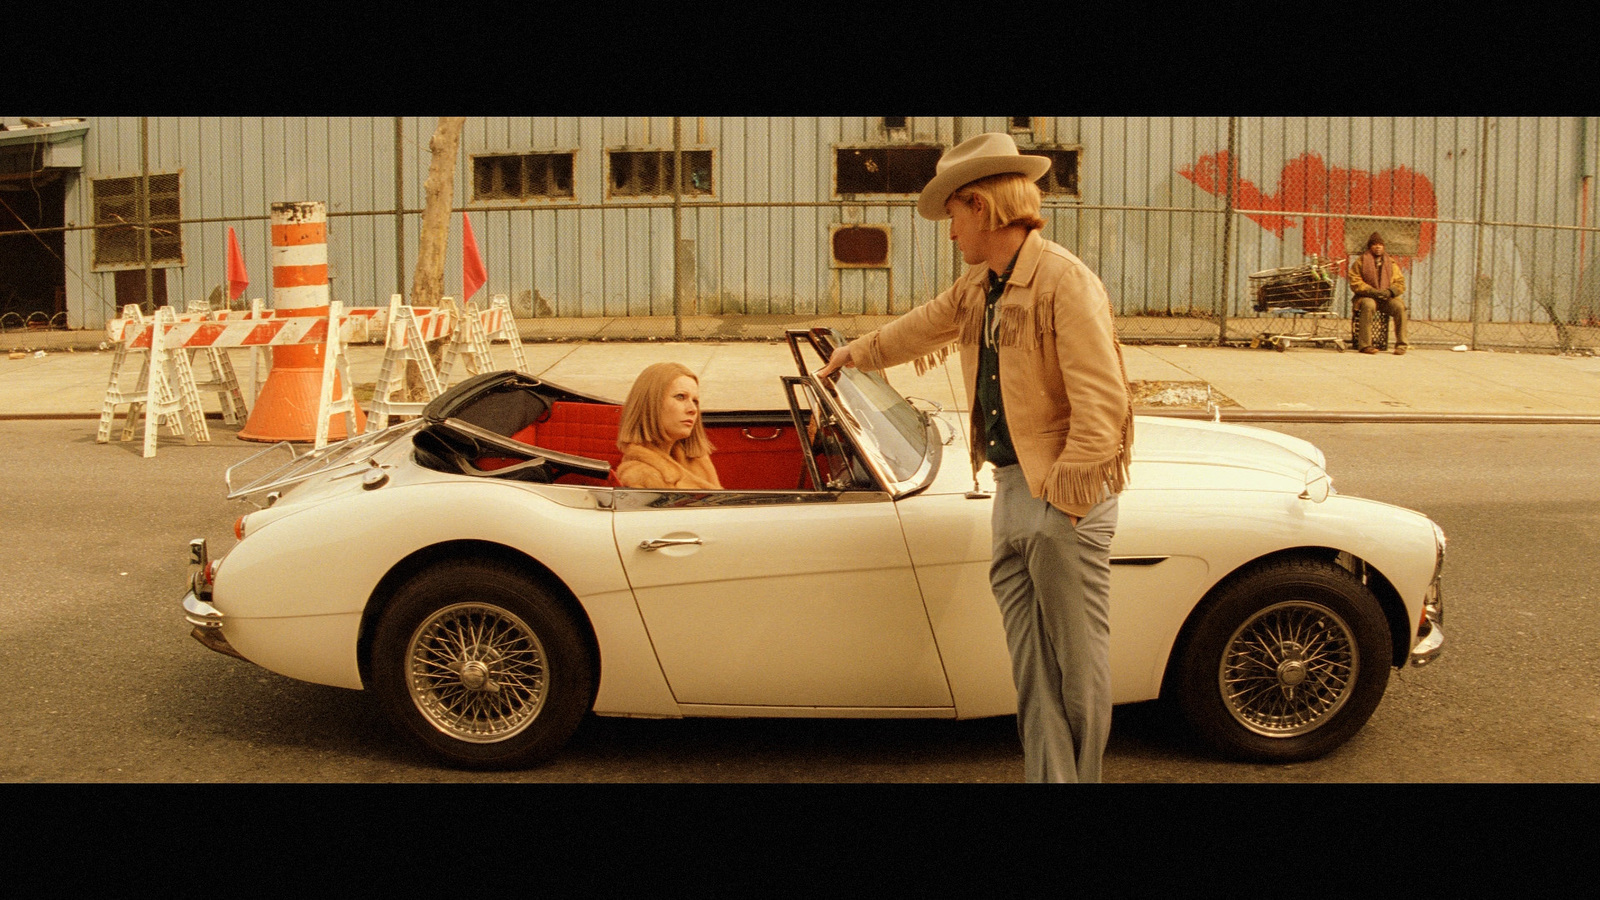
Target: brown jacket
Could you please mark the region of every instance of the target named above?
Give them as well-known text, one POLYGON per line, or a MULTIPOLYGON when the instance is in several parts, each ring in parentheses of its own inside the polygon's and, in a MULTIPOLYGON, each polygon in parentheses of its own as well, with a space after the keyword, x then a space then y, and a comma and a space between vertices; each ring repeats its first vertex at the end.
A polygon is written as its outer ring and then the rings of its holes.
MULTIPOLYGON (((1024 242, 998 306, 1001 384, 1009 432, 1030 491, 1070 515, 1081 516, 1110 493, 1118 493, 1127 485, 1133 436, 1133 408, 1119 344, 1116 340, 1108 295, 1100 279, 1077 257, 1033 230, 1024 242)), ((969 406, 975 406, 975 385, 989 269, 982 264, 973 266, 939 297, 849 344, 854 363, 865 370, 883 369, 915 360, 918 373, 944 360, 952 347, 959 350, 969 406)), ((971 422, 973 465, 981 465, 985 458, 981 413, 974 407, 971 422)))
MULTIPOLYGON (((1348 267, 1348 277, 1353 295, 1357 297, 1369 295, 1378 288, 1377 284, 1370 284, 1363 277, 1363 257, 1370 255, 1365 253, 1351 261, 1348 267)), ((1404 293, 1406 286, 1405 278, 1398 265, 1387 253, 1380 261, 1375 259, 1375 263, 1388 267, 1389 283, 1384 286, 1392 291, 1392 296, 1397 298, 1404 293)))
POLYGON ((641 443, 630 443, 623 448, 623 457, 616 470, 617 480, 625 487, 664 490, 692 491, 721 489, 720 481, 709 456, 686 459, 680 443, 673 446, 670 456, 650 445, 641 443))

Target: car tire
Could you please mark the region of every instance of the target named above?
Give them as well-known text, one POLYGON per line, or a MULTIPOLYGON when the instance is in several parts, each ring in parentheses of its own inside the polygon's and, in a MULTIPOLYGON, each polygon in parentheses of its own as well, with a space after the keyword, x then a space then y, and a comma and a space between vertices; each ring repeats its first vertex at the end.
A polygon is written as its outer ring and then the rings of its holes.
POLYGON ((1349 571, 1330 562, 1298 558, 1261 566, 1226 585, 1205 605, 1180 655, 1176 689, 1181 712, 1204 742, 1227 756, 1252 761, 1281 763, 1315 759, 1342 745, 1364 725, 1384 695, 1391 666, 1391 639, 1386 619, 1374 595, 1349 571))
POLYGON ((439 758, 458 767, 480 769, 527 767, 551 757, 567 742, 591 707, 596 691, 594 655, 572 613, 546 587, 513 566, 490 560, 457 560, 430 567, 406 582, 394 595, 375 632, 372 655, 373 687, 391 720, 439 758))

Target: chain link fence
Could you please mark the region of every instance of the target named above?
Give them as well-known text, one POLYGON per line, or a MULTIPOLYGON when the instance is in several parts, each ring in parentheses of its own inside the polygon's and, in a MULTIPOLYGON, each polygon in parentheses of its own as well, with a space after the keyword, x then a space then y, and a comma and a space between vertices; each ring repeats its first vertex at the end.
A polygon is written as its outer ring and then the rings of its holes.
MULTIPOLYGON (((1046 235, 1080 256, 1106 283, 1124 341, 1244 344, 1268 332, 1350 329, 1349 283, 1338 277, 1329 314, 1318 321, 1257 311, 1249 277, 1258 271, 1330 260, 1340 275, 1376 230, 1404 269, 1411 344, 1589 353, 1600 348, 1600 284, 1592 271, 1600 241, 1595 224, 1596 118, 677 118, 468 119, 458 167, 445 293, 460 291, 460 217, 470 215, 490 280, 476 300, 507 296, 526 340, 772 340, 787 328, 829 325, 857 335, 936 296, 962 269, 944 223, 922 220, 914 198, 944 149, 983 131, 1010 131, 1024 152, 1049 155, 1055 164, 1044 180, 1046 235)), ((144 158, 91 149, 82 181, 98 183, 90 167, 126 176, 134 162, 160 183, 181 172, 179 264, 158 268, 170 300, 220 298, 226 226, 238 228, 256 282, 246 295, 270 298, 269 199, 328 199, 332 298, 353 306, 379 306, 410 283, 433 118, 411 119, 201 119, 94 120, 101 132, 143 127, 144 158)), ((121 288, 95 254, 135 246, 124 210, 116 229, 66 226, 67 296, 79 298, 73 327, 92 328, 117 312, 121 288)), ((67 194, 84 208, 76 221, 96 222, 88 187, 67 194)), ((103 196, 132 210, 147 208, 107 190, 103 196)))

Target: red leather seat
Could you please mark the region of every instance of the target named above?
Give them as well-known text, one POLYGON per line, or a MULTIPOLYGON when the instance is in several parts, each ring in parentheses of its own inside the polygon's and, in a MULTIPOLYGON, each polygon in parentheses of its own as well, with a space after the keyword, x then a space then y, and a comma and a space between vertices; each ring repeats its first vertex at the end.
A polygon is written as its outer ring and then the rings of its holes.
MULTIPOLYGON (((576 475, 565 475, 560 482, 612 486, 618 486, 615 477, 615 468, 621 461, 621 452, 616 444, 621 412, 621 406, 560 401, 553 404, 546 419, 526 426, 511 436, 516 441, 554 451, 606 461, 613 471, 605 481, 576 475)), ((515 461, 496 457, 484 457, 475 462, 480 469, 491 470, 504 467, 515 461)))

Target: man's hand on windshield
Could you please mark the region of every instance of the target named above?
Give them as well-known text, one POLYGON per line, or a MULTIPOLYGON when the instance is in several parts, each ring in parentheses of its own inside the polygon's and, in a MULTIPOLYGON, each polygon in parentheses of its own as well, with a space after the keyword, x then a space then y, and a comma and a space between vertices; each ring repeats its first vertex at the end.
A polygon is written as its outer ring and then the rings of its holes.
POLYGON ((825 366, 815 373, 819 379, 825 378, 846 366, 855 366, 848 346, 844 346, 835 350, 825 366))

